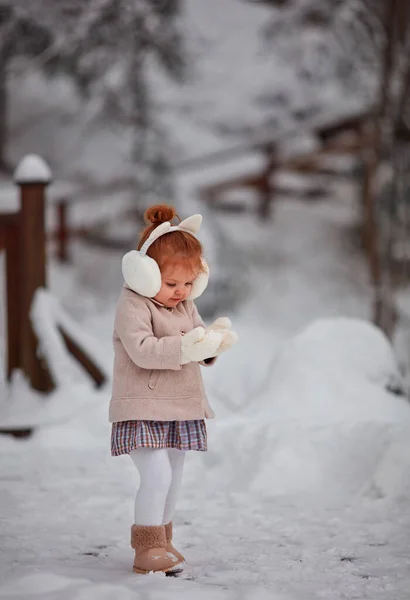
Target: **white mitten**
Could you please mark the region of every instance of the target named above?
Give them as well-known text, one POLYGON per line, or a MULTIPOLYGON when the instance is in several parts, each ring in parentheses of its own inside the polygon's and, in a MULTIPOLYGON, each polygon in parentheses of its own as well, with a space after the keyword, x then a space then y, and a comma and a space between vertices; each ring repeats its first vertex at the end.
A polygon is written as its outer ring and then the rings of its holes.
POLYGON ((218 349, 216 354, 213 356, 217 356, 233 346, 239 339, 237 334, 231 330, 231 322, 229 318, 225 317, 219 317, 205 330, 210 332, 215 331, 222 335, 222 341, 218 349))
POLYGON ((207 329, 217 330, 216 331, 223 329, 227 329, 231 330, 232 324, 229 318, 227 317, 218 317, 209 327, 208 325, 207 329))
POLYGON ((181 337, 181 366, 190 362, 199 362, 216 355, 216 353, 222 341, 222 334, 216 331, 212 331, 206 332, 203 327, 197 327, 181 337))

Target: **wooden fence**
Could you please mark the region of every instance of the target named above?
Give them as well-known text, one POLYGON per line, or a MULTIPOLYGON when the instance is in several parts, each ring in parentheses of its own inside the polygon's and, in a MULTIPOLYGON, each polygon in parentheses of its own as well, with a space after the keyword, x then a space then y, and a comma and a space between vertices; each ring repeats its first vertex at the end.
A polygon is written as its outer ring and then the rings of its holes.
MULTIPOLYGON (((275 199, 278 171, 284 170, 300 174, 330 174, 328 165, 324 170, 322 164, 329 165, 329 158, 339 155, 349 155, 356 158, 358 169, 359 194, 362 215, 361 230, 362 245, 365 251, 369 269, 369 279, 374 290, 373 309, 373 322, 384 330, 388 337, 392 336, 398 315, 394 300, 393 288, 384 285, 380 253, 380 243, 375 205, 376 185, 379 163, 375 158, 375 147, 377 140, 377 125, 373 112, 352 116, 333 124, 314 128, 312 132, 317 142, 317 148, 304 153, 298 153, 293 156, 280 157, 280 147, 271 143, 253 144, 253 149, 259 151, 264 158, 264 165, 258 172, 238 176, 204 186, 199 191, 202 200, 219 209, 232 209, 232 203, 224 203, 223 197, 226 192, 243 188, 252 190, 257 197, 259 218, 264 221, 271 216, 275 199)), ((213 159, 209 155, 204 160, 208 165, 213 159)), ((234 210, 239 210, 241 205, 233 205, 234 210)), ((239 149, 232 150, 238 155, 239 149)))
MULTIPOLYGON (((253 148, 263 156, 264 167, 258 172, 237 176, 202 187, 199 191, 201 198, 206 202, 220 208, 223 207, 222 197, 225 192, 243 188, 251 189, 256 193, 258 200, 258 208, 257 212, 262 222, 271 216, 274 203, 276 187, 275 176, 279 171, 283 170, 300 174, 331 174, 330 168, 322 166, 326 160, 329 164, 329 157, 340 155, 347 155, 356 156, 362 165, 365 182, 362 188, 362 204, 366 205, 366 197, 370 190, 366 184, 370 177, 367 158, 367 152, 374 146, 374 130, 369 114, 363 114, 345 120, 337 124, 317 128, 313 133, 318 143, 318 147, 312 150, 283 157, 280 153, 280 147, 272 143, 254 144, 253 148)), ((366 243, 368 233, 364 223, 364 238, 366 243)), ((210 156, 206 159, 210 163, 210 156)))
MULTIPOLYGON (((65 193, 54 199, 53 205, 55 226, 50 235, 51 240, 55 243, 56 255, 59 262, 66 263, 70 262, 71 258, 69 249, 71 240, 79 237, 93 243, 107 247, 119 247, 111 244, 96 232, 96 228, 107 223, 107 218, 103 218, 92 226, 84 224, 73 224, 73 218, 72 213, 78 203, 101 203, 101 198, 116 194, 116 207, 118 207, 118 195, 122 193, 132 194, 135 188, 135 179, 122 177, 107 184, 85 186, 73 193, 69 194, 65 193)), ((138 211, 137 202, 134 208, 126 206, 122 209, 124 214, 132 213, 136 219, 142 219, 143 213, 138 211)), ((121 209, 116 208, 116 217, 121 209)))
MULTIPOLYGON (((46 190, 51 178, 49 168, 39 156, 30 155, 25 157, 17 168, 15 174, 15 180, 20 198, 20 209, 14 212, 0 213, 0 250, 5 250, 6 257, 7 347, 7 360, 6 373, 9 381, 14 370, 19 369, 24 373, 32 388, 46 393, 51 391, 56 387, 46 363, 41 356, 38 341, 34 333, 30 317, 30 311, 34 295, 37 289, 47 287, 46 272, 46 246, 45 213, 46 190)), ((95 364, 67 333, 62 331, 67 348, 79 361, 99 386, 105 381, 105 376, 95 364)))

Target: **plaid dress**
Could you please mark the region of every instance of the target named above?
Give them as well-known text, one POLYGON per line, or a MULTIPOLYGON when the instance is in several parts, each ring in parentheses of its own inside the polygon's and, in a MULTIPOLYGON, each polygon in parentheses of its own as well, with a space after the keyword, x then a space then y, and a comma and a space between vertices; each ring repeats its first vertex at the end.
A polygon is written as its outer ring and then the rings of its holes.
POLYGON ((117 456, 127 454, 136 448, 145 447, 157 449, 170 448, 175 448, 181 450, 188 450, 207 451, 207 434, 205 420, 166 421, 130 420, 128 421, 116 422, 112 424, 111 443, 111 456, 117 456))

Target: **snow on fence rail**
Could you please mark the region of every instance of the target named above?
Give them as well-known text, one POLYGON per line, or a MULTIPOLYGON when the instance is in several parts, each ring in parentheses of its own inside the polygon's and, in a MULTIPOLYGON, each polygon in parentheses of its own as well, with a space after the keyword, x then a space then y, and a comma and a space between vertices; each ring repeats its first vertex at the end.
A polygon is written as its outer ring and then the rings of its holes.
POLYGON ((36 291, 31 310, 31 318, 34 330, 39 341, 39 348, 49 367, 53 380, 58 386, 70 385, 74 378, 71 372, 76 370, 74 358, 80 362, 93 381, 96 387, 102 386, 107 378, 106 374, 111 368, 111 364, 107 364, 99 344, 80 327, 73 318, 62 306, 59 301, 46 290, 41 288, 36 291), (88 357, 93 356, 93 361, 88 357))

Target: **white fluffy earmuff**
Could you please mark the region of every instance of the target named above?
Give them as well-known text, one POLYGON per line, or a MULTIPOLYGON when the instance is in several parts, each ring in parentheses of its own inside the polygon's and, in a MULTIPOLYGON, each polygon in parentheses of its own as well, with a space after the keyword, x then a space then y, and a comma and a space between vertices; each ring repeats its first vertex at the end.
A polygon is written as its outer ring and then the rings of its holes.
MULTIPOLYGON (((194 236, 199 231, 202 221, 202 216, 199 214, 195 214, 182 221, 179 225, 172 226, 170 222, 165 222, 154 229, 139 251, 133 250, 125 254, 122 260, 122 273, 127 286, 140 295, 151 298, 156 296, 160 290, 162 285, 160 269, 155 260, 146 255, 147 250, 156 239, 165 234, 174 231, 184 231, 194 236)), ((198 297, 203 293, 207 286, 209 278, 209 268, 206 261, 202 260, 205 272, 201 272, 193 282, 192 289, 188 299, 192 300, 198 297)))
POLYGON ((198 297, 202 295, 206 288, 208 284, 209 278, 209 268, 207 262, 202 258, 202 263, 204 271, 203 271, 197 276, 193 282, 190 295, 186 298, 189 300, 193 300, 198 297))

